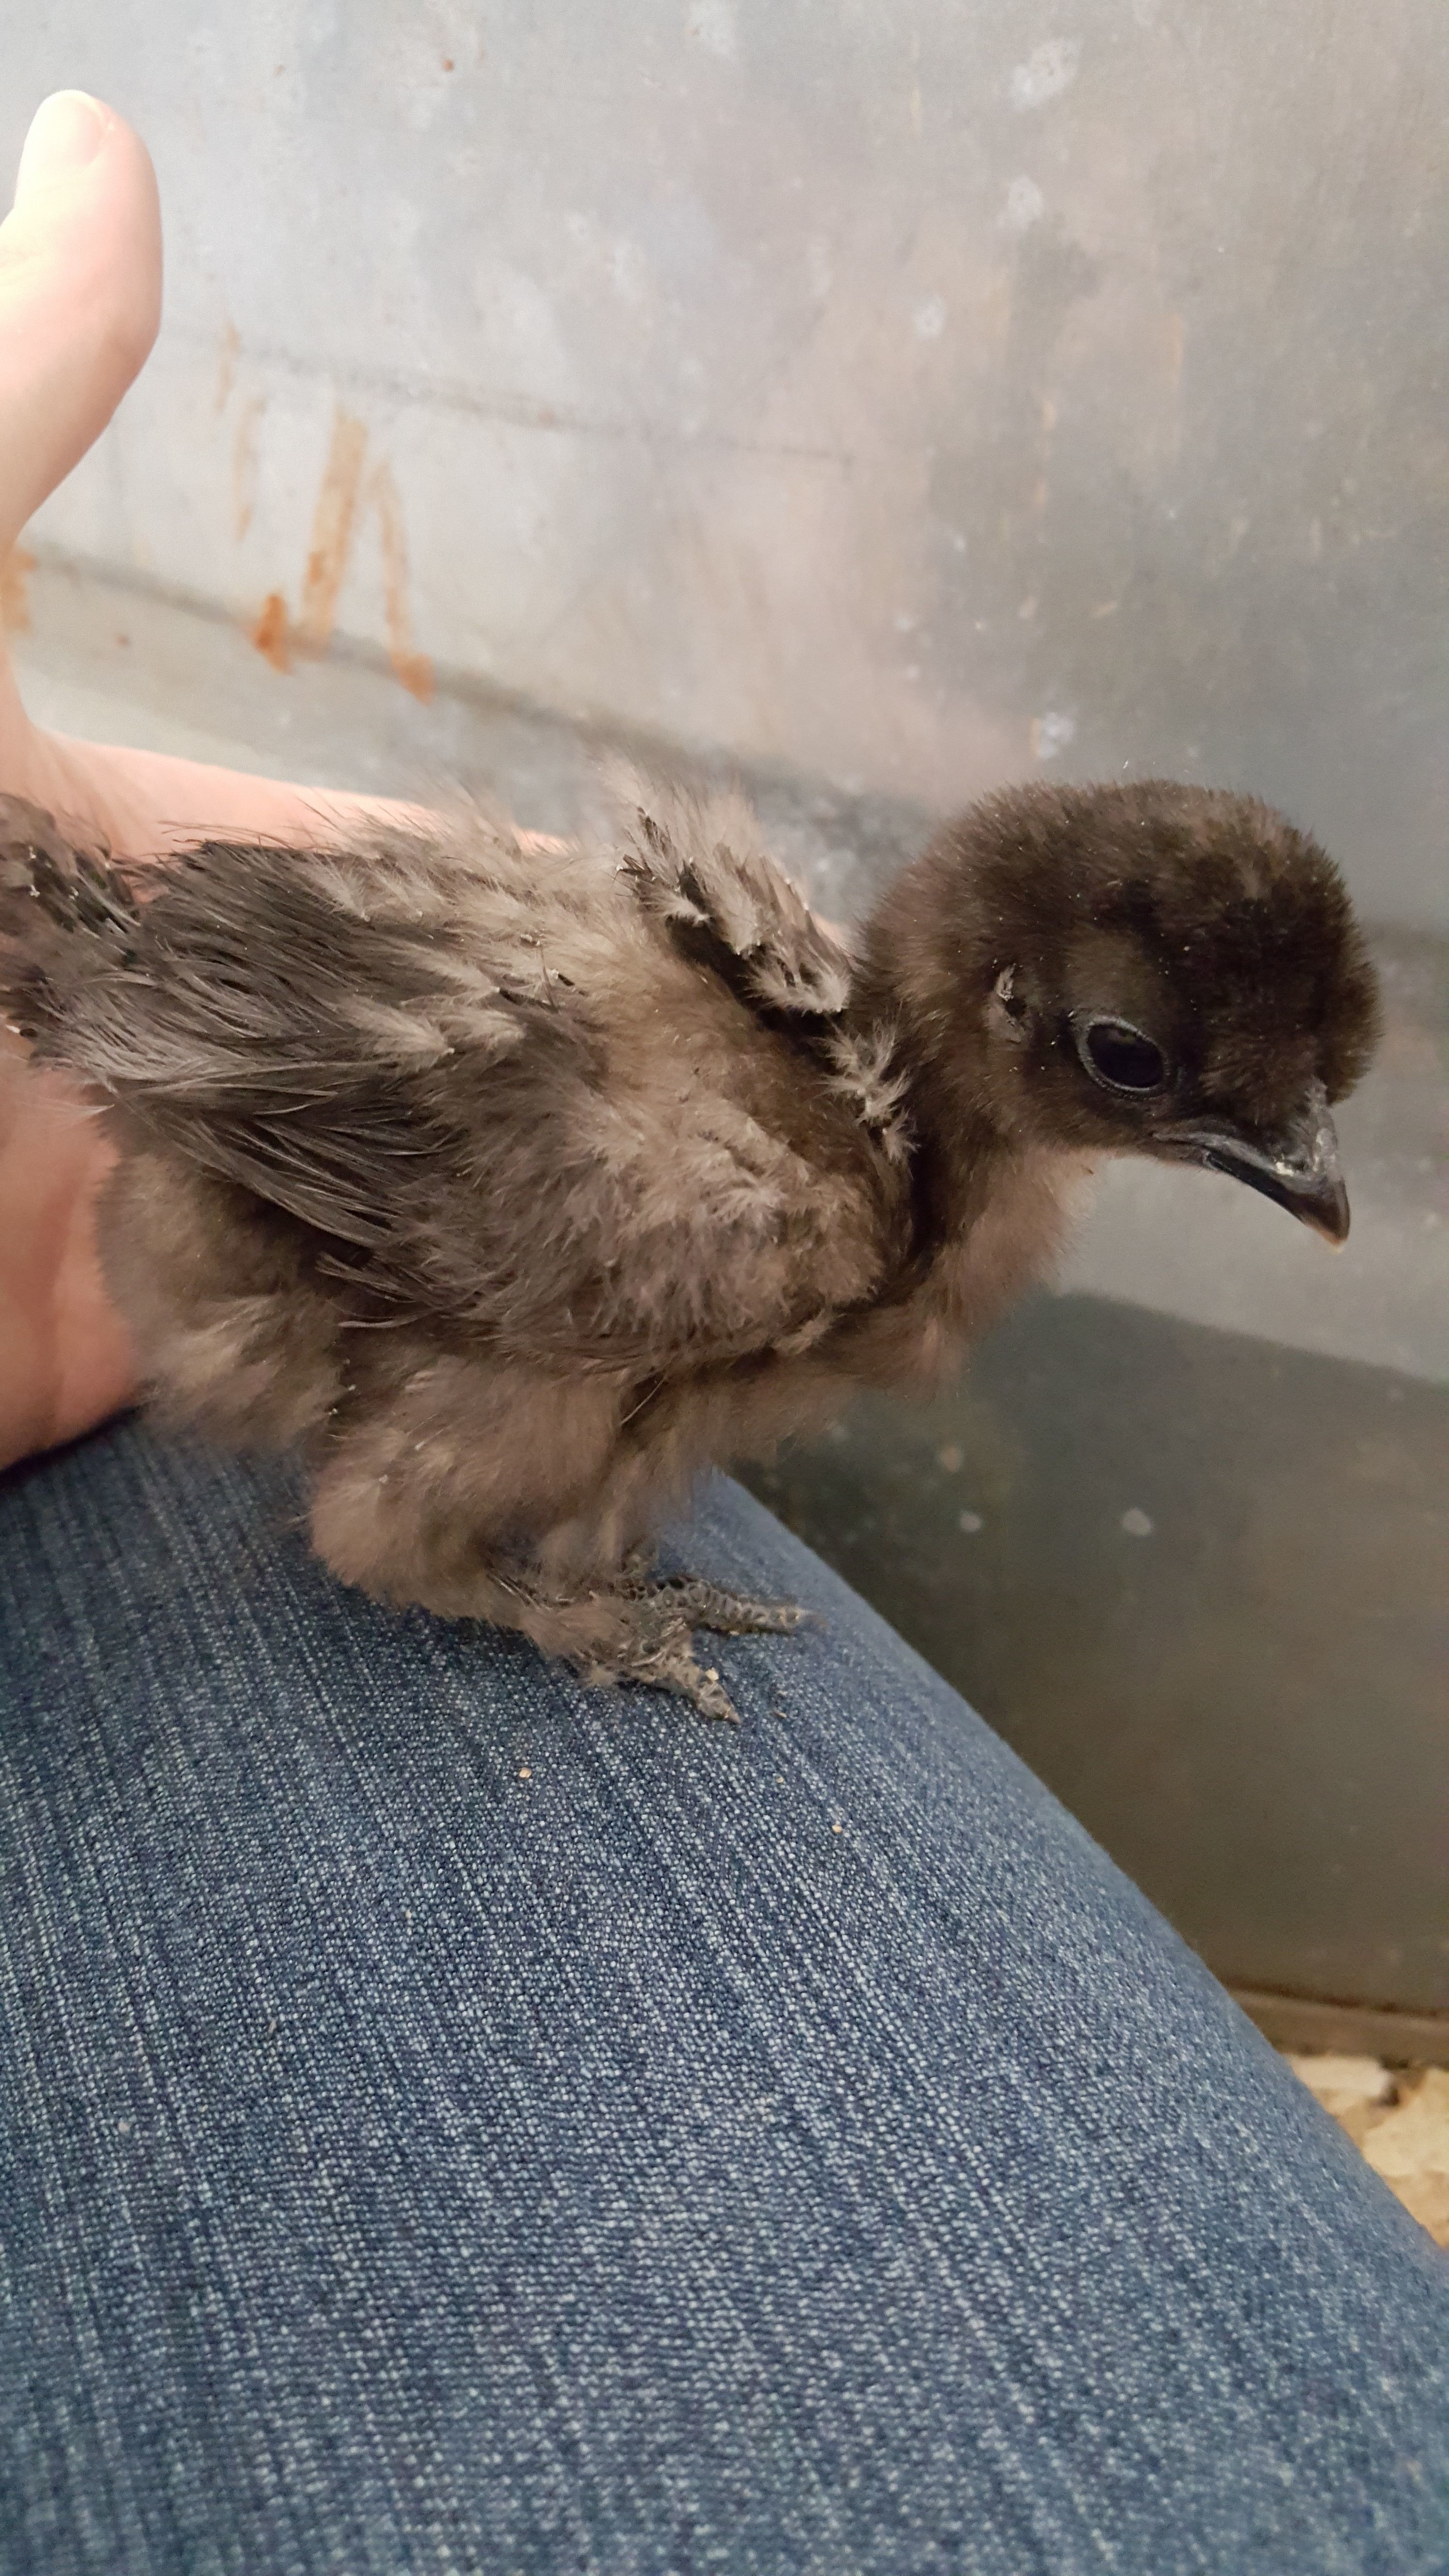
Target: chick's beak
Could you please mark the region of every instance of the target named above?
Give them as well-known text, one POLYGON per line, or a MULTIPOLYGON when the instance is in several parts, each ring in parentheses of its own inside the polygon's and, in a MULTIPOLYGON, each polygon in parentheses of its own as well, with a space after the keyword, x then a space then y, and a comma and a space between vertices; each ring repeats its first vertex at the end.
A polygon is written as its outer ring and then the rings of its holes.
POLYGON ((1349 1234, 1350 1210, 1339 1162, 1338 1140, 1322 1084, 1314 1082, 1297 1114, 1274 1132, 1255 1132, 1209 1119, 1161 1132, 1157 1149, 1170 1159, 1187 1161, 1228 1174, 1264 1194, 1319 1233, 1334 1248, 1341 1246, 1349 1234))

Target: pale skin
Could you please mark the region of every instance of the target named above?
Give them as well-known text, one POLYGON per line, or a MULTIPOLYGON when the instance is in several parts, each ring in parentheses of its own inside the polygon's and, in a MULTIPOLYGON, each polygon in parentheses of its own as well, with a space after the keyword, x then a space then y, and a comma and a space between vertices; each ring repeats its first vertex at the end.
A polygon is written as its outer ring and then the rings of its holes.
MULTIPOLYGON (((13 210, 0 228, 0 562, 8 555, 32 515, 96 441, 150 352, 160 319, 161 219, 152 164, 139 138, 106 106, 74 90, 47 99, 33 122, 20 164, 13 210)), ((13 1040, 0 1060, 0 1467, 77 1436, 126 1404, 135 1393, 134 1363, 123 1324, 106 1296, 94 1247, 94 1204, 109 1158, 96 1124, 62 1083, 25 1072, 13 1040)), ((46 734, 28 719, 0 636, 0 791, 25 797, 98 833, 117 854, 146 859, 205 833, 230 832, 300 841, 389 810, 377 803, 174 758, 46 734)))

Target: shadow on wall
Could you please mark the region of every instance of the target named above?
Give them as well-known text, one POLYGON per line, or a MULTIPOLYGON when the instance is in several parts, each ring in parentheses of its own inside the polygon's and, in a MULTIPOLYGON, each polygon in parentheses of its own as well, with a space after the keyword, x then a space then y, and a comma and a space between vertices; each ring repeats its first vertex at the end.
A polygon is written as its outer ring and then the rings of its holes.
POLYGON ((1030 1302, 981 1346, 962 1388, 928 1407, 866 1401, 834 1436, 800 1448, 750 1480, 1018 1749, 1231 1985, 1439 2018, 1433 2054, 1449 2055, 1449 1951, 1443 1902, 1445 1553, 1442 1477, 1449 1395, 1412 1378, 1304 1353, 1088 1297, 1030 1302))

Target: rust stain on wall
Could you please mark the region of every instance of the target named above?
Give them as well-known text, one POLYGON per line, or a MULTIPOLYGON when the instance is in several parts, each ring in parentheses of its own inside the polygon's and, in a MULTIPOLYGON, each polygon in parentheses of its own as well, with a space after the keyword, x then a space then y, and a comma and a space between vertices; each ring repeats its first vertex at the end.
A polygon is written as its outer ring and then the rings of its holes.
POLYGON ((234 386, 237 360, 240 350, 240 339, 234 323, 228 321, 222 340, 214 399, 214 410, 218 416, 224 411, 234 386))
POLYGON ((308 651, 321 652, 329 641, 336 621, 337 605, 354 538, 367 440, 366 426, 338 409, 316 507, 296 639, 308 651))
POLYGON ((399 681, 420 701, 427 704, 434 692, 434 676, 430 660, 415 649, 408 592, 408 559, 401 501, 391 465, 382 459, 370 479, 369 496, 377 512, 382 555, 385 608, 390 659, 399 681))
MULTIPOLYGON (((340 595, 363 516, 374 510, 378 526, 389 659, 399 681, 423 704, 432 698, 435 684, 431 661, 415 647, 409 596, 409 568, 403 510, 394 472, 386 459, 379 460, 363 485, 368 435, 365 425, 338 409, 315 511, 300 612, 293 624, 282 592, 269 592, 250 631, 254 647, 281 673, 290 669, 295 656, 323 654, 334 632, 340 595)), ((264 404, 254 397, 239 421, 233 459, 234 528, 239 541, 250 526, 255 496, 255 441, 264 404)))
POLYGON ((268 594, 251 629, 251 642, 276 671, 285 672, 291 668, 292 646, 286 602, 281 592, 274 591, 268 594))
POLYGON ((30 632, 31 618, 29 579, 36 566, 36 555, 17 544, 0 563, 0 627, 7 633, 30 632))

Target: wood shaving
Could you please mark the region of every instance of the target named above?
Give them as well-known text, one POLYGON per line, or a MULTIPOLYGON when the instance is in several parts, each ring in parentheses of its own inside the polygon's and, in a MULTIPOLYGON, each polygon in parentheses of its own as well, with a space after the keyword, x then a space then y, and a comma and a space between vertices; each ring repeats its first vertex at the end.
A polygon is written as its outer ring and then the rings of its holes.
POLYGON ((1449 2068, 1393 2069, 1372 2059, 1325 2054, 1288 2056, 1288 2063, 1350 2137, 1400 2201, 1439 2244, 1449 2249, 1449 2068))

